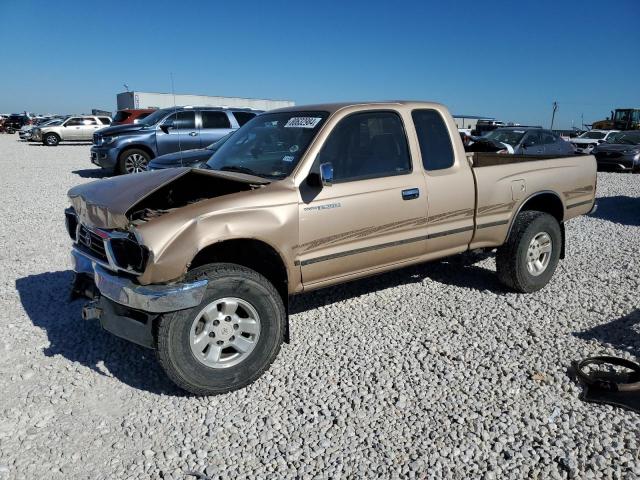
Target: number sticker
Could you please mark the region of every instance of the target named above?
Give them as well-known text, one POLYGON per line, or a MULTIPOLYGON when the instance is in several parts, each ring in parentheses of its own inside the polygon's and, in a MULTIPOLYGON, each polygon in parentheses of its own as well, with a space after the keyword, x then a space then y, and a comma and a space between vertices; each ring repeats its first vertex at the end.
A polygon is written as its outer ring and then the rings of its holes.
POLYGON ((292 117, 287 122, 284 127, 287 128, 308 128, 313 129, 321 120, 321 118, 315 117, 292 117))

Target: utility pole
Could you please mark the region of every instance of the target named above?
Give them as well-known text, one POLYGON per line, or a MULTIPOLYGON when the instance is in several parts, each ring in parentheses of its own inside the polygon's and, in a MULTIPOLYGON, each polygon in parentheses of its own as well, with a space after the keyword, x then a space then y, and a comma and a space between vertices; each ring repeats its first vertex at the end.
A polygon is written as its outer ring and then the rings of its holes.
POLYGON ((556 112, 558 107, 558 105, 557 101, 554 101, 553 103, 553 107, 551 123, 550 130, 553 130, 554 121, 556 112))

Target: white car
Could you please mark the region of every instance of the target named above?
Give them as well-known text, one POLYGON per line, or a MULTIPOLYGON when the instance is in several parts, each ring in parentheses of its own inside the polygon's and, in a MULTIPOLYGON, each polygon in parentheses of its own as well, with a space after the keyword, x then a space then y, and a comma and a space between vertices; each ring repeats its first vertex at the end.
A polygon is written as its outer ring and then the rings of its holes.
POLYGON ((570 139, 570 143, 575 147, 576 153, 581 153, 590 154, 595 146, 606 141, 613 133, 617 133, 619 130, 590 130, 577 137, 570 139))

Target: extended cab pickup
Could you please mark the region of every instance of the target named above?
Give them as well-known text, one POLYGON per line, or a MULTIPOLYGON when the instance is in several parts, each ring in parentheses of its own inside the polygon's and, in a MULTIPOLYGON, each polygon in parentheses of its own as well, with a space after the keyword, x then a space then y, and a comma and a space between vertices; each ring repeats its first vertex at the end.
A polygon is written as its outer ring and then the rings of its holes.
POLYGON ((103 327, 116 335, 157 350, 159 361, 170 378, 179 386, 195 394, 215 394, 243 387, 259 377, 271 364, 288 335, 288 296, 397 268, 477 249, 496 250, 497 277, 509 288, 519 292, 533 292, 547 285, 565 251, 564 222, 595 209, 596 162, 592 156, 544 157, 491 154, 466 154, 451 115, 441 104, 420 102, 390 102, 386 103, 334 104, 289 108, 261 114, 235 132, 202 169, 177 168, 140 173, 77 186, 68 192, 72 205, 66 212, 67 227, 74 242, 72 256, 76 273, 74 292, 94 298, 83 310, 84 318, 99 318, 103 327))

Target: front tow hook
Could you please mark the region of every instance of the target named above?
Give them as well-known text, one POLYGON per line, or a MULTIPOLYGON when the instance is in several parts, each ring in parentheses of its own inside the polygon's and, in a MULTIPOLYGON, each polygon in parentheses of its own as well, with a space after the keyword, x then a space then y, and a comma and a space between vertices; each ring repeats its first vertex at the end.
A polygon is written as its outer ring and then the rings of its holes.
POLYGON ((102 309, 98 307, 97 301, 91 301, 84 306, 82 310, 82 318, 85 320, 90 320, 99 319, 102 313, 102 309))

